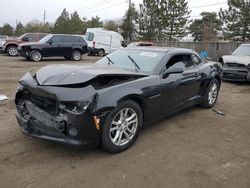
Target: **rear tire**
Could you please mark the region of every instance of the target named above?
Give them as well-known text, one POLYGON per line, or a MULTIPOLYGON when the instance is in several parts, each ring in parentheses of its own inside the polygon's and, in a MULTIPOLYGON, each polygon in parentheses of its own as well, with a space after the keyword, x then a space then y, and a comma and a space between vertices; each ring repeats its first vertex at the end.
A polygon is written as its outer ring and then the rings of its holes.
POLYGON ((9 56, 13 56, 13 57, 18 55, 17 48, 17 46, 13 45, 11 45, 7 47, 7 53, 9 56))
POLYGON ((31 50, 30 56, 30 60, 36 62, 38 62, 42 60, 42 56, 41 52, 37 50, 33 50, 32 52, 31 50))
POLYGON ((82 55, 80 51, 78 50, 74 50, 72 54, 72 56, 73 60, 78 61, 80 61, 82 57, 82 55))
POLYGON ((220 87, 219 83, 217 79, 213 79, 209 84, 204 95, 202 97, 200 104, 201 107, 208 108, 212 108, 215 104, 217 100, 219 92, 220 87))
POLYGON ((114 110, 110 112, 105 121, 104 124, 102 131, 101 140, 101 144, 103 149, 111 153, 118 153, 123 151, 127 149, 133 145, 137 138, 139 134, 141 127, 142 127, 143 119, 142 111, 140 107, 136 102, 129 100, 128 100, 119 104, 114 110))
POLYGON ((105 55, 105 51, 103 49, 99 49, 101 50, 98 52, 98 56, 103 57, 105 55))

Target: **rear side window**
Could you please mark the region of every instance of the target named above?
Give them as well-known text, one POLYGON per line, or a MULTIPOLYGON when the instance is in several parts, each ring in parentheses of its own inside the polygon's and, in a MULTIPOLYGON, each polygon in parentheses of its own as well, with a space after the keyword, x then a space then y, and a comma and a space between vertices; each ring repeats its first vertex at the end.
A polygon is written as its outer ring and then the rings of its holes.
POLYGON ((90 32, 87 32, 86 35, 86 40, 89 41, 93 41, 94 37, 94 33, 90 32))
POLYGON ((187 69, 195 67, 194 66, 194 64, 192 60, 191 55, 176 55, 172 57, 169 61, 166 66, 166 69, 168 69, 168 68, 173 66, 182 67, 183 69, 187 69))
POLYGON ((70 36, 63 36, 62 39, 62 43, 67 44, 71 44, 72 42, 72 37, 70 36))
POLYGON ((84 39, 80 37, 76 36, 74 37, 73 38, 73 43, 78 44, 83 44, 84 43, 84 39))
POLYGON ((192 53, 192 58, 194 63, 197 65, 201 63, 202 61, 197 55, 193 54, 192 53))
POLYGON ((60 36, 54 36, 49 40, 52 41, 53 44, 58 44, 62 43, 62 37, 60 36))

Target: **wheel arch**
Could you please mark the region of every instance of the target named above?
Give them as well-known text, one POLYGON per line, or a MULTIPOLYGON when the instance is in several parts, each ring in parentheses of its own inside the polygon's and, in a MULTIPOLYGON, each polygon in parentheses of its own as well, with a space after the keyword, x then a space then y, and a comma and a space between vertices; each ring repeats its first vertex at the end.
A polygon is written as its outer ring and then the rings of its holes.
POLYGON ((7 44, 5 49, 5 53, 7 53, 7 50, 9 46, 16 46, 17 48, 18 44, 14 43, 10 43, 8 44, 7 44))

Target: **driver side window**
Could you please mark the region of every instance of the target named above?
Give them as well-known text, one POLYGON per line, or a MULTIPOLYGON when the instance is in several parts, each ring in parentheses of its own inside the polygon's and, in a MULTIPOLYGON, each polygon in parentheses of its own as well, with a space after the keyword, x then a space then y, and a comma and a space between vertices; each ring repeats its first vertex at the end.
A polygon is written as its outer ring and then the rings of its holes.
POLYGON ((193 68, 194 66, 194 64, 192 60, 191 55, 185 54, 181 55, 176 55, 171 58, 166 65, 166 69, 168 69, 168 68, 173 66, 180 67, 184 70, 186 69, 193 68))
POLYGON ((54 44, 61 44, 62 42, 62 37, 60 36, 55 36, 51 38, 50 41, 54 44))

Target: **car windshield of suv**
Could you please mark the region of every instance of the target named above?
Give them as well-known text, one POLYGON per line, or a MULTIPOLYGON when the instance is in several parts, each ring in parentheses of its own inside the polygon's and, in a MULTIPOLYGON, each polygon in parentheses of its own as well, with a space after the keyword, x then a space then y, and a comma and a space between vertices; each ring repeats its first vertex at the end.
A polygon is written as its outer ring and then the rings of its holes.
POLYGON ((96 64, 111 64, 118 67, 129 70, 136 71, 149 74, 153 72, 158 64, 159 64, 165 53, 161 52, 142 50, 118 50, 114 52, 106 56, 109 58, 105 57, 96 62, 96 64))
POLYGON ((245 56, 250 56, 250 45, 242 45, 238 47, 232 54, 232 55, 245 56))
POLYGON ((45 43, 53 36, 50 34, 46 36, 37 42, 41 43, 45 43))
POLYGON ((24 36, 25 36, 28 34, 24 34, 20 36, 17 38, 21 40, 24 36))

